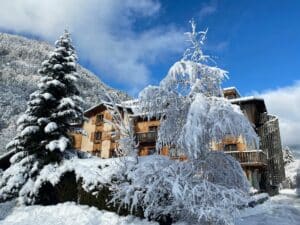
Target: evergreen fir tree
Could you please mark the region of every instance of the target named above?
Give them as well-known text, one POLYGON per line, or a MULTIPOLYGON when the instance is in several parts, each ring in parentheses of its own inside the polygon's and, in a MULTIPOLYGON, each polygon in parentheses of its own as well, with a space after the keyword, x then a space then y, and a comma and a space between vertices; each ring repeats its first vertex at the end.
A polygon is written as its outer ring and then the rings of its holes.
POLYGON ((12 197, 16 195, 27 181, 34 178, 42 167, 51 162, 58 162, 63 159, 64 151, 71 147, 71 142, 68 133, 70 130, 72 123, 81 121, 83 113, 80 104, 81 99, 76 84, 77 79, 76 66, 77 57, 68 32, 66 31, 55 43, 55 47, 54 52, 50 53, 49 58, 42 63, 42 67, 39 71, 42 77, 38 86, 38 90, 31 94, 27 105, 27 109, 17 122, 18 126, 18 135, 7 145, 7 149, 16 151, 15 155, 10 159, 11 165, 3 174, 0 184, 0 196, 4 199, 12 197))

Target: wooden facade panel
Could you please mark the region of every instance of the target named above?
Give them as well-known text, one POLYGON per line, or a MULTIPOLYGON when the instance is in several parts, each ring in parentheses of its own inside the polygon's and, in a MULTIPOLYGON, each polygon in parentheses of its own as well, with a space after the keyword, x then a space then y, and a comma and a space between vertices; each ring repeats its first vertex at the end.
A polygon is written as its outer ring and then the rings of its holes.
POLYGON ((94 146, 93 139, 93 133, 95 130, 95 124, 93 123, 93 119, 94 117, 90 118, 89 119, 89 120, 84 122, 83 127, 82 127, 84 131, 84 135, 82 135, 81 148, 81 150, 90 152, 93 151, 93 144, 94 146))
POLYGON ((81 149, 82 136, 81 133, 73 133, 70 135, 72 139, 73 144, 72 142, 74 148, 77 149, 81 149))
POLYGON ((111 151, 111 141, 109 140, 104 140, 102 141, 101 152, 101 157, 104 158, 110 158, 111 156, 110 151, 111 153, 110 149, 111 151))

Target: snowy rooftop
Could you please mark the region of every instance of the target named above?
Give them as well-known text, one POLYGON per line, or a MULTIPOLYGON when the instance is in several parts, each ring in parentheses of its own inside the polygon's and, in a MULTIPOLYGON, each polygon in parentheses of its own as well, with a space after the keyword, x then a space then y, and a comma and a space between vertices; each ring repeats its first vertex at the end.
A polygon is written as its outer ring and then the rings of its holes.
POLYGON ((251 96, 248 96, 244 97, 233 99, 228 100, 233 103, 240 102, 255 101, 255 100, 258 101, 263 101, 264 103, 264 99, 259 97, 251 96))
MULTIPOLYGON (((86 114, 98 108, 99 107, 107 105, 112 105, 112 103, 111 102, 101 101, 101 102, 96 105, 95 105, 88 109, 84 111, 84 114, 86 114)), ((124 110, 124 108, 132 110, 131 109, 131 107, 128 102, 130 101, 124 101, 126 102, 122 102, 121 104, 117 103, 119 104, 115 104, 120 108, 123 108, 124 110), (124 104, 125 103, 127 104, 124 104)))
POLYGON ((258 110, 258 111, 262 113, 267 112, 267 110, 264 99, 260 97, 250 96, 245 97, 232 99, 229 99, 229 100, 231 103, 240 105, 241 104, 255 104, 255 106, 258 110))
POLYGON ((232 90, 236 90, 238 89, 234 86, 230 87, 223 88, 224 91, 232 90))
POLYGON ((237 98, 240 98, 241 96, 241 95, 236 87, 232 86, 232 87, 223 88, 223 91, 224 95, 227 91, 227 93, 230 92, 230 93, 234 92, 237 98))

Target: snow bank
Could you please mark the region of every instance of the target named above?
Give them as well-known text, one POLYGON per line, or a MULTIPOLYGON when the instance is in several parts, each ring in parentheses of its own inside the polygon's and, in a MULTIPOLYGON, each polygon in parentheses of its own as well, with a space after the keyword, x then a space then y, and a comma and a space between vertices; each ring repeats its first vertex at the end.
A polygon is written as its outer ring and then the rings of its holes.
POLYGON ((88 192, 92 191, 100 187, 111 182, 112 177, 120 172, 120 163, 121 159, 102 159, 95 157, 84 159, 74 158, 63 161, 62 164, 50 164, 46 166, 41 170, 39 175, 34 182, 29 182, 24 188, 33 193, 37 193, 42 184, 46 182, 50 182, 54 186, 59 183, 61 177, 67 172, 75 171, 76 177, 77 180, 82 179, 82 184, 84 189, 88 192))
POLYGON ((284 195, 296 198, 297 197, 297 193, 296 189, 283 189, 279 191, 279 193, 284 195))
POLYGON ((0 221, 4 219, 6 217, 12 212, 14 207, 15 207, 16 203, 13 199, 12 201, 7 201, 3 203, 0 203, 0 221))
POLYGON ((236 221, 236 225, 285 225, 300 225, 300 198, 297 198, 295 194, 291 194, 291 190, 282 190, 279 195, 275 196, 271 198, 263 204, 257 206, 253 208, 247 208, 241 211, 240 217, 236 221))
POLYGON ((132 216, 122 217, 114 213, 105 211, 100 211, 93 207, 84 206, 73 203, 67 202, 67 203, 55 205, 56 206, 39 206, 19 207, 15 208, 11 214, 6 217, 3 221, 0 221, 0 225, 20 225, 29 224, 58 225, 158 225, 158 223, 140 219, 132 216))

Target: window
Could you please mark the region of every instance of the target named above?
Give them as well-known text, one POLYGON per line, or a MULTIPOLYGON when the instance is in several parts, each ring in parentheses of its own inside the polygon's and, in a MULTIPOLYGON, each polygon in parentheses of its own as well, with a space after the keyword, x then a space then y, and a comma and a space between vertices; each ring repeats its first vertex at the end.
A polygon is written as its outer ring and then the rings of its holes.
POLYGON ((224 147, 224 151, 237 151, 237 144, 226 144, 224 147))
POLYGON ((156 150, 155 147, 151 147, 149 148, 148 149, 148 155, 151 155, 155 154, 156 150))
POLYGON ((157 131, 157 126, 149 126, 149 131, 152 132, 150 131, 155 132, 157 131))
POLYGON ((95 142, 97 142, 101 141, 102 137, 102 132, 97 131, 97 132, 94 133, 94 138, 95 142))
POLYGON ((96 124, 102 123, 104 119, 104 115, 103 114, 99 114, 97 115, 96 116, 96 124))

